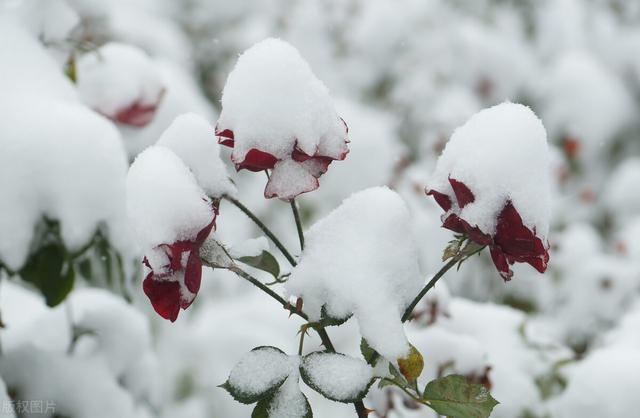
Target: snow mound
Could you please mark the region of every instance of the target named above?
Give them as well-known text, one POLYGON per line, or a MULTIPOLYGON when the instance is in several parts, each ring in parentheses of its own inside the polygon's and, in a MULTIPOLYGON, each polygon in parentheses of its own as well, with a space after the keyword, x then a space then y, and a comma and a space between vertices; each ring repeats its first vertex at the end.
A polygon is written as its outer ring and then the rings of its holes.
POLYGON ((194 113, 189 113, 177 116, 172 123, 164 132, 156 144, 164 146, 172 150, 193 172, 198 183, 207 193, 210 197, 219 198, 226 194, 235 194, 235 188, 230 180, 224 163, 219 156, 220 147, 215 138, 214 128, 202 117, 194 113))
POLYGON ((234 69, 229 75, 221 98, 222 110, 218 123, 219 128, 228 129, 234 132, 235 145, 232 157, 234 161, 242 161, 251 148, 261 149, 281 159, 288 158, 295 144, 307 155, 314 155, 320 146, 323 154, 338 157, 344 152, 344 126, 337 114, 326 87, 316 77, 307 63, 293 46, 279 39, 266 39, 246 51, 240 56, 234 69))
MULTIPOLYGON (((498 215, 505 206, 505 202, 510 201, 522 218, 523 223, 544 241, 549 230, 550 200, 549 155, 544 126, 531 109, 523 105, 506 102, 478 112, 462 126, 455 130, 438 161, 435 171, 427 188, 443 192, 451 189, 449 178, 464 183, 476 198, 461 208, 455 205, 449 210, 486 234, 495 235, 498 215)), ((451 191, 449 198, 452 202, 456 202, 451 191)))
POLYGON ((408 354, 408 345, 401 321, 403 311, 420 289, 423 282, 417 261, 418 252, 413 235, 409 211, 399 195, 385 187, 376 187, 356 193, 344 201, 342 205, 311 227, 306 235, 306 248, 286 285, 288 293, 304 298, 304 308, 312 321, 321 319, 323 312, 331 318, 346 318, 352 314, 356 317, 362 334, 373 348, 389 359, 394 360, 408 354))
POLYGON ((132 226, 144 251, 150 250, 159 245, 172 243, 181 240, 191 240, 212 221, 214 215, 210 200, 197 182, 192 172, 174 152, 163 146, 152 146, 139 155, 130 168, 127 179, 127 209, 132 226))

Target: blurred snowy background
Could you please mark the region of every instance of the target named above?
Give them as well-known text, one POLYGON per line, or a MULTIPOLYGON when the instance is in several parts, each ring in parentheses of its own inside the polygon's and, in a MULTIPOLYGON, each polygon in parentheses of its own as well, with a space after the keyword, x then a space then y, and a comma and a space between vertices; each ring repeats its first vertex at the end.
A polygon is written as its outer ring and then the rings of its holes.
MULTIPOLYGON (((419 306, 420 318, 407 327, 409 339, 425 355, 424 383, 442 374, 460 373, 488 386, 499 403, 492 416, 503 418, 629 417, 635 413, 640 372, 640 2, 619 0, 335 0, 313 1, 269 0, 1 0, 0 5, 0 267, 0 343, 0 416, 13 416, 11 400, 47 400, 55 403, 56 416, 74 418, 148 417, 229 418, 250 416, 251 407, 237 403, 219 387, 241 355, 257 345, 273 345, 294 353, 300 321, 229 272, 205 269, 201 291, 195 303, 173 324, 156 316, 141 289, 142 269, 124 217, 126 168, 139 152, 155 142, 178 114, 196 112, 215 124, 223 85, 240 52, 266 37, 280 37, 295 46, 331 91, 339 112, 349 125, 350 154, 320 179, 321 188, 298 199, 306 227, 329 212, 354 191, 385 184, 399 192, 411 208, 425 277, 439 270, 441 254, 452 233, 440 228, 440 208, 424 194, 424 186, 450 133, 480 109, 507 100, 529 105, 544 122, 552 149, 554 189, 549 270, 542 276, 528 266, 515 266, 515 278, 505 285, 485 253, 447 276, 419 306), (53 273, 29 266, 37 249, 43 258, 61 251, 64 262, 53 273), (132 116, 114 114, 113 108, 123 100, 150 105, 152 111, 132 116), (67 286, 51 286, 43 277, 51 274, 67 286)), ((251 208, 293 248, 298 248, 295 226, 286 202, 263 199, 264 176, 232 170, 241 201, 251 208)), ((431 417, 435 414, 404 399, 399 391, 373 389, 365 401, 377 417, 431 417)), ((238 209, 223 201, 217 223, 219 239, 232 247, 261 234, 238 209)), ((316 417, 354 417, 353 406, 331 402, 306 389, 316 417)), ((359 335, 354 322, 330 331, 339 350, 358 356, 359 335)), ((31 407, 17 416, 43 416, 31 407)), ((320 346, 314 335, 308 347, 320 346)))

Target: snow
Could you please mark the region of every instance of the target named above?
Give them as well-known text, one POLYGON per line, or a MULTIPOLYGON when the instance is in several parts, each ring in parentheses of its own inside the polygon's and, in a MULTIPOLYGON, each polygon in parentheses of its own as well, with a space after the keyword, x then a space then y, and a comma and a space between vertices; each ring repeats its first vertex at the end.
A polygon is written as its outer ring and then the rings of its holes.
POLYGON ((169 148, 191 169, 198 183, 211 198, 219 198, 226 194, 234 195, 236 191, 230 180, 225 166, 219 155, 220 147, 216 140, 213 127, 202 117, 193 113, 189 113, 177 116, 172 123, 164 132, 156 144, 169 148))
POLYGON ((282 352, 272 347, 260 347, 251 351, 244 356, 240 362, 235 365, 230 374, 228 382, 233 388, 237 388, 241 392, 250 395, 255 395, 263 393, 267 391, 285 379, 293 372, 297 370, 298 358, 290 358, 282 352))
MULTIPOLYGON (((80 416, 90 418, 101 418, 114 417, 131 418, 139 416, 133 401, 129 394, 121 388, 104 365, 94 360, 70 357, 63 353, 49 352, 26 346, 11 352, 4 353, 0 361, 0 370, 8 387, 17 388, 21 400, 41 400, 53 403, 57 414, 69 416, 80 416)), ((38 416, 36 412, 27 416, 38 416)))
POLYGON ((434 174, 429 180, 428 189, 439 191, 451 190, 449 177, 465 184, 475 196, 475 200, 461 209, 454 206, 451 210, 470 224, 491 235, 495 232, 497 217, 507 200, 511 200, 526 226, 536 232, 544 242, 549 229, 550 201, 549 155, 547 146, 545 129, 531 109, 523 105, 506 102, 478 112, 463 125, 456 129, 439 159, 434 174))
POLYGON ((572 51, 558 58, 548 74, 541 83, 539 94, 544 105, 541 115, 551 138, 557 138, 568 134, 578 139, 583 146, 584 161, 591 161, 601 155, 613 138, 630 123, 633 117, 632 99, 624 85, 607 67, 593 57, 590 53, 583 51, 572 51))
POLYGON ((60 221, 62 238, 67 248, 74 250, 86 244, 103 222, 109 226, 115 244, 123 235, 126 162, 118 133, 110 123, 84 107, 68 102, 25 94, 10 100, 0 100, 0 129, 4 133, 0 137, 0 190, 4 191, 0 204, 0 258, 12 269, 19 269, 27 257, 35 226, 44 216, 60 221))
POLYGON ((98 49, 84 54, 77 60, 77 86, 79 95, 84 103, 98 112, 114 120, 120 121, 122 112, 134 106, 154 108, 151 114, 145 114, 129 121, 133 126, 146 125, 153 117, 153 112, 164 94, 164 87, 159 74, 150 58, 140 49, 129 45, 113 42, 102 46, 98 49))
POLYGON ((361 334, 376 351, 392 361, 408 353, 408 345, 400 319, 404 310, 421 288, 423 281, 417 262, 417 250, 411 227, 408 209, 398 194, 385 187, 377 187, 355 193, 327 216, 312 226, 306 233, 306 248, 286 285, 287 293, 304 298, 304 310, 312 320, 320 320, 322 307, 326 305, 326 312, 332 317, 343 318, 353 313, 358 322, 361 334))
POLYGON ((276 163, 264 193, 266 198, 276 197, 280 197, 284 199, 291 199, 302 193, 314 190, 319 184, 318 178, 311 173, 316 172, 306 169, 314 164, 314 160, 308 160, 302 163, 299 163, 291 159, 287 159, 276 163))
POLYGON ((631 371, 640 368, 640 353, 637 349, 621 348, 607 348, 596 351, 580 362, 572 366, 565 372, 568 378, 568 386, 560 396, 552 401, 550 408, 552 416, 560 418, 571 418, 579 416, 599 416, 611 418, 623 418, 629 416, 629 411, 634 411, 637 399, 632 388, 640 386, 640 375, 631 371))
POLYGON ((295 144, 308 155, 313 155, 318 151, 337 158, 345 151, 344 140, 344 126, 337 114, 326 87, 315 76, 308 65, 293 46, 279 39, 268 39, 254 45, 240 56, 235 67, 228 77, 221 100, 222 110, 218 123, 218 129, 231 129, 234 133, 235 144, 232 159, 240 163, 251 148, 261 149, 281 159, 289 158, 295 144))
POLYGON ((354 399, 365 390, 373 377, 373 372, 371 367, 367 363, 362 360, 347 356, 337 354, 325 353, 313 353, 304 357, 302 364, 302 368, 314 386, 333 399, 342 401, 354 399))
POLYGON ((309 410, 308 402, 306 398, 299 388, 299 372, 297 367, 286 380, 282 386, 275 395, 268 409, 268 416, 275 418, 305 418, 309 410))
POLYGON ((208 225, 213 219, 213 210, 209 199, 197 182, 193 174, 177 155, 167 148, 160 146, 152 146, 141 153, 132 164, 127 177, 127 209, 130 221, 142 249, 149 250, 161 244, 170 244, 176 241, 194 239, 198 232, 208 225))
POLYGON ((605 206, 614 214, 627 218, 632 217, 640 213, 640 196, 633 192, 637 188, 640 183, 640 158, 633 157, 627 159, 620 163, 616 169, 611 175, 605 188, 605 192, 603 197, 605 206))

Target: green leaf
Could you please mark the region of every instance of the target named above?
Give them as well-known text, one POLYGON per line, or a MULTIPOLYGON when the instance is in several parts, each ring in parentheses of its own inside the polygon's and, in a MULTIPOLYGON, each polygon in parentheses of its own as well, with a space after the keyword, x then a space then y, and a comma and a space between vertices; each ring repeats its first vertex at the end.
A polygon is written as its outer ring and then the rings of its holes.
POLYGON ((261 254, 257 256, 246 256, 238 258, 237 260, 250 266, 270 273, 273 277, 278 278, 280 273, 280 268, 278 262, 274 256, 269 252, 263 250, 261 254))
POLYGON ((498 403, 484 386, 477 384, 472 384, 467 381, 465 377, 458 375, 450 375, 445 377, 434 380, 427 384, 423 395, 423 399, 428 402, 429 406, 439 414, 454 418, 484 418, 489 417, 493 409, 498 403))
POLYGON ((371 367, 362 360, 339 353, 323 351, 325 352, 314 352, 302 357, 300 365, 300 374, 303 380, 308 386, 328 399, 339 402, 351 403, 364 399, 375 379, 371 371, 371 367), (341 375, 351 376, 352 378, 346 381, 342 381, 336 392, 335 382, 341 381, 341 375), (340 375, 330 376, 330 372, 335 370, 339 370, 340 375), (320 367, 321 373, 316 372, 320 367))
POLYGON ((337 326, 341 325, 347 321, 352 317, 352 313, 343 318, 339 318, 333 317, 327 313, 326 304, 321 307, 321 318, 319 322, 323 326, 337 326))
MULTIPOLYGON (((252 413, 251 418, 269 418, 271 417, 270 413, 275 400, 276 400, 280 393, 278 392, 270 396, 259 401, 254 409, 252 413)), ((313 418, 313 415, 311 407, 305 395, 300 390, 299 394, 304 400, 305 405, 305 409, 300 416, 295 418, 313 418)), ((289 414, 286 416, 294 418, 294 415, 289 414)))
POLYGON ((29 258, 19 273, 23 279, 38 288, 44 297, 47 305, 53 307, 62 302, 73 288, 75 273, 71 265, 66 259, 66 252, 62 244, 55 242, 51 242, 41 247, 34 253, 29 258))
POLYGON ((261 346, 253 349, 243 357, 243 358, 234 368, 231 372, 229 379, 223 384, 219 386, 224 389, 237 401, 244 404, 251 404, 271 396, 279 389, 289 376, 288 362, 289 358, 285 353, 276 347, 266 346, 261 346), (236 382, 234 385, 233 378, 240 368, 242 374, 251 373, 255 366, 255 374, 264 380, 265 385, 263 390, 257 392, 249 390, 236 382), (279 371, 273 376, 268 376, 260 369, 263 361, 271 364, 274 362, 281 362, 283 369, 279 371), (267 357, 262 356, 268 350, 273 352, 267 357))
POLYGON ((360 350, 364 359, 369 365, 374 366, 379 358, 379 354, 372 348, 370 346, 366 340, 362 337, 360 345, 360 350))

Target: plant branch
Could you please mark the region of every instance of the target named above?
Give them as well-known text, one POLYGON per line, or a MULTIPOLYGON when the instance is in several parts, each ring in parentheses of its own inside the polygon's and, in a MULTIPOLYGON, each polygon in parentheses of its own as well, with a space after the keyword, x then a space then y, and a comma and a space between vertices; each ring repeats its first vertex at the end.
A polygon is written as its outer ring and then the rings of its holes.
POLYGON ((301 250, 304 250, 304 245, 305 245, 303 229, 302 224, 297 206, 295 199, 292 199, 290 203, 295 221, 299 240, 301 250))
POLYGON ((406 322, 410 318, 412 313, 416 306, 420 301, 426 294, 437 282, 443 275, 460 261, 459 257, 454 257, 446 263, 422 289, 407 308, 404 313, 402 317, 402 322, 406 322))
POLYGON ((297 264, 295 260, 278 238, 274 234, 267 226, 244 205, 239 201, 231 196, 225 195, 223 198, 230 202, 234 205, 239 209, 257 225, 267 237, 271 240, 284 256, 292 266, 296 266, 297 264))

